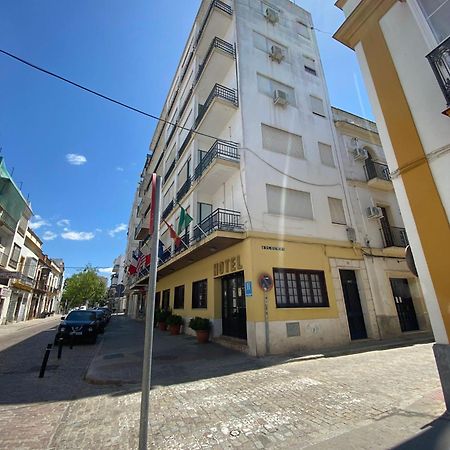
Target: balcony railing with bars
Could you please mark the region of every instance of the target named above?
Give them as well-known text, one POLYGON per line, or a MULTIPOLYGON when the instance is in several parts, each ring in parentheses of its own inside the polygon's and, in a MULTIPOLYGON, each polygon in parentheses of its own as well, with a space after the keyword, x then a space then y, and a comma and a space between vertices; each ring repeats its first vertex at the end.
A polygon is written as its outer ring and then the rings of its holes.
POLYGON ((186 109, 192 96, 193 88, 191 87, 190 91, 189 91, 185 100, 181 108, 179 113, 178 118, 180 120, 186 109))
POLYGON ((381 179, 387 181, 391 181, 389 169, 387 165, 379 163, 374 162, 370 160, 366 160, 366 164, 364 166, 365 173, 367 181, 369 181, 376 178, 381 179))
POLYGON ((409 243, 405 228, 393 227, 382 227, 380 230, 383 240, 383 244, 385 248, 390 247, 406 247, 409 243))
POLYGON ((229 54, 235 59, 235 51, 233 45, 221 39, 216 36, 213 40, 202 63, 199 67, 195 79, 195 83, 197 83, 203 71, 207 64, 209 58, 212 52, 216 49, 218 49, 229 54))
POLYGON ((162 219, 168 218, 167 217, 171 212, 174 208, 174 202, 172 199, 168 205, 167 205, 162 214, 162 219))
POLYGON ((180 158, 187 147, 193 135, 193 131, 191 129, 187 135, 179 149, 178 154, 178 159, 180 158))
MULTIPOLYGON (((448 107, 450 110, 450 37, 449 37, 440 44, 431 52, 426 56, 430 64, 445 98, 448 107)), ((449 111, 447 115, 450 115, 449 111)))
POLYGON ((237 144, 232 143, 224 142, 217 140, 201 160, 197 166, 194 171, 193 179, 198 180, 212 163, 216 159, 222 159, 234 161, 239 161, 239 155, 238 148, 237 144))
POLYGON ((171 140, 174 135, 174 134, 178 127, 177 128, 178 122, 174 119, 172 120, 175 120, 174 125, 173 123, 172 128, 166 142, 166 145, 170 145, 169 144, 171 140))
POLYGON ((216 83, 213 88, 211 92, 203 105, 199 105, 199 109, 197 117, 195 123, 195 127, 197 127, 201 121, 209 107, 215 98, 220 98, 226 100, 236 106, 238 106, 238 101, 237 92, 234 90, 216 83))
POLYGON ((227 14, 232 15, 233 11, 231 7, 225 3, 219 0, 212 0, 198 33, 196 41, 196 46, 200 40, 205 29, 210 15, 212 12, 214 8, 216 8, 227 14))
POLYGON ((188 176, 187 180, 186 180, 178 191, 176 197, 176 198, 178 202, 182 200, 189 190, 191 186, 191 177, 188 176))
POLYGON ((166 173, 163 180, 163 183, 167 183, 166 182, 170 176, 173 171, 175 167, 175 163, 176 163, 175 159, 174 159, 166 173))

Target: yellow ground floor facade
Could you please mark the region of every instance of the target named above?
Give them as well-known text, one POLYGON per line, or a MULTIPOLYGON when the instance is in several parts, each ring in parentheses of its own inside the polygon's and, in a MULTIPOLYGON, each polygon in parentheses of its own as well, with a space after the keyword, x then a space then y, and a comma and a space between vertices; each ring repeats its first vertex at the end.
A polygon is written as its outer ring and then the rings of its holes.
MULTIPOLYGON (((156 305, 170 310, 184 318, 187 325, 190 318, 196 316, 208 318, 212 321, 212 338, 228 337, 242 343, 250 354, 259 355, 307 351, 342 346, 356 339, 384 339, 398 336, 411 331, 431 331, 419 282, 408 270, 403 257, 404 249, 389 249, 369 252, 351 246, 349 242, 318 240, 294 237, 282 237, 260 233, 247 233, 243 239, 227 248, 220 250, 170 273, 171 260, 164 264, 166 275, 159 278, 157 284, 156 305), (260 285, 260 278, 265 275, 269 277, 269 289, 265 292, 260 285)), ((145 310, 145 290, 136 288, 128 293, 128 314, 139 318, 145 310)), ((193 333, 186 325, 185 333, 193 333)), ((190 258, 186 250, 185 258, 190 258)))

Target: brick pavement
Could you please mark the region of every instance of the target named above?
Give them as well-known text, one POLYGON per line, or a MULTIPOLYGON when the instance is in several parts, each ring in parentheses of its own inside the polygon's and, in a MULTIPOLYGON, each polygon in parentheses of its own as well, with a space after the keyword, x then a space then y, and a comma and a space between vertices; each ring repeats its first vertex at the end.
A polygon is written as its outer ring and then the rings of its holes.
MULTIPOLYGON (((191 338, 162 336, 158 334, 156 338, 155 384, 151 397, 152 449, 245 448, 305 448, 323 445, 316 448, 388 448, 412 435, 443 412, 444 405, 430 343, 395 349, 313 360, 288 362, 280 358, 255 359, 239 354, 221 355, 222 350, 210 343, 203 350, 191 338), (352 447, 337 440, 344 435, 349 439, 359 431, 358 447, 352 447), (378 442, 367 430, 380 426, 378 442), (389 430, 383 442, 383 429, 389 430), (193 347, 192 354, 185 349, 193 347), (402 427, 396 426, 402 418, 402 427)), ((134 449, 137 445, 140 394, 138 385, 116 386, 94 386, 72 379, 76 386, 64 395, 54 395, 51 403, 29 402, 24 398, 12 405, 0 405, 9 408, 9 415, 3 421, 4 413, 0 408, 0 448, 103 449, 134 449), (32 434, 24 441, 19 434, 22 430, 11 428, 13 423, 25 423, 32 418, 30 425, 47 427, 44 440, 32 440, 32 434), (36 415, 37 408, 43 408, 47 422, 36 415), (1 439, 9 432, 8 447, 1 439)), ((137 328, 143 325, 122 320, 112 324, 109 341, 110 349, 114 349, 114 326, 137 328)), ((78 347, 82 367, 94 354, 95 346, 78 347)), ((81 377, 83 371, 72 366, 74 377, 81 377)), ((68 383, 59 377, 54 382, 68 383)), ((59 368, 51 374, 58 377, 59 368)), ((108 330, 104 342, 107 349, 108 330)), ((31 380, 25 379, 22 388, 31 380)))

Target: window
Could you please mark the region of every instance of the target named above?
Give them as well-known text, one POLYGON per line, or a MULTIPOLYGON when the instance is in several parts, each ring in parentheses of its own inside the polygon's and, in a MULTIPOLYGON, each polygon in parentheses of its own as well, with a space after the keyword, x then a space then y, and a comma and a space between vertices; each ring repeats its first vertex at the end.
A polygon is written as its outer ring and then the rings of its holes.
POLYGON ((312 112, 317 115, 324 117, 326 117, 325 112, 323 101, 323 100, 317 97, 311 95, 310 97, 311 101, 312 112))
POLYGON ((275 295, 277 308, 302 307, 328 307, 329 303, 326 288, 324 273, 323 271, 297 270, 293 269, 283 269, 273 268, 274 275, 275 295))
POLYGON ((212 214, 212 205, 210 204, 204 203, 200 203, 199 201, 198 206, 198 222, 200 223, 206 218, 210 215, 212 214))
POLYGON ((303 55, 304 61, 304 65, 305 71, 313 75, 317 76, 316 62, 315 61, 313 58, 305 55, 303 55))
POLYGON ((280 48, 285 61, 288 54, 288 48, 272 40, 257 32, 253 32, 253 39, 255 48, 256 48, 266 53, 270 54, 272 50, 272 46, 276 46, 280 48))
POLYGON ((25 263, 24 267, 23 274, 29 278, 34 278, 34 277, 36 273, 37 265, 38 261, 35 259, 31 257, 27 257, 25 263))
POLYGON ((172 183, 168 190, 165 193, 163 197, 163 210, 167 207, 172 200, 174 196, 174 183, 172 183))
POLYGON ((320 159, 322 163, 323 164, 330 167, 335 167, 335 165, 332 152, 332 148, 330 145, 319 142, 318 145, 319 149, 320 159))
POLYGON ((165 310, 169 310, 170 308, 170 289, 168 289, 163 291, 162 304, 162 309, 165 310))
POLYGON ((313 219, 313 214, 310 193, 266 184, 266 188, 268 207, 268 212, 271 214, 284 215, 300 218, 313 219))
POLYGON ((343 202, 341 199, 329 197, 328 200, 330 210, 331 220, 332 224, 337 224, 346 225, 345 212, 344 214, 343 202))
POLYGON ((184 309, 184 299, 185 287, 186 286, 183 285, 175 287, 174 298, 174 309, 184 309))
POLYGON ((263 147, 268 150, 289 156, 304 159, 304 150, 301 136, 278 129, 264 124, 261 124, 262 137, 263 147))
POLYGON ((160 292, 156 292, 155 297, 155 309, 160 309, 161 305, 161 294, 160 292))
POLYGON ((427 21, 434 35, 439 43, 443 41, 450 36, 450 0, 417 0, 427 21))
POLYGON ((188 159, 186 163, 183 166, 178 174, 178 190, 182 187, 189 177, 190 173, 190 159, 188 159))
POLYGON ((13 250, 10 258, 9 265, 11 267, 14 269, 16 269, 19 261, 21 251, 21 247, 19 245, 15 244, 14 245, 13 250))
POLYGON ((257 73, 257 81, 258 91, 273 98, 275 90, 283 90, 286 94, 287 100, 290 105, 294 106, 296 105, 295 96, 295 92, 293 88, 282 83, 278 82, 263 75, 257 73))
POLYGON ((297 21, 296 24, 296 32, 301 36, 309 40, 310 38, 310 25, 309 27, 306 23, 299 21, 297 21))
POLYGON ((192 298, 192 308, 207 308, 207 280, 206 279, 194 282, 193 281, 192 298))

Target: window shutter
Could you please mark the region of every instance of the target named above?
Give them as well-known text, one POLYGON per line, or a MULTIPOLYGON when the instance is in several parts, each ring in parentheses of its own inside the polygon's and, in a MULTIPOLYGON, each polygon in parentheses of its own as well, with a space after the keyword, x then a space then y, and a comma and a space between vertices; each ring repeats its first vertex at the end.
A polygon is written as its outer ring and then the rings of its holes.
POLYGON ((329 197, 328 200, 330 211, 331 219, 332 223, 345 225, 346 223, 345 215, 343 205, 343 203, 341 199, 333 198, 329 197))
POLYGON ((335 167, 335 165, 332 152, 332 148, 330 145, 319 142, 318 144, 320 157, 322 164, 323 164, 330 167, 335 167))
POLYGON ((322 99, 319 98, 314 96, 310 96, 311 102, 312 112, 314 113, 325 117, 325 112, 324 105, 322 99))
POLYGON ((293 157, 304 159, 304 152, 302 138, 301 136, 278 129, 264 124, 261 124, 263 147, 268 150, 293 157))
POLYGON ((271 185, 266 185, 267 198, 268 204, 268 212, 272 214, 283 215, 301 218, 313 219, 313 214, 310 193, 271 185))

